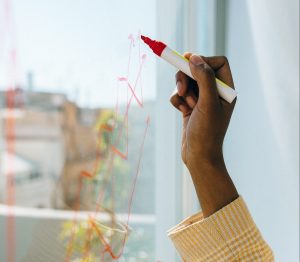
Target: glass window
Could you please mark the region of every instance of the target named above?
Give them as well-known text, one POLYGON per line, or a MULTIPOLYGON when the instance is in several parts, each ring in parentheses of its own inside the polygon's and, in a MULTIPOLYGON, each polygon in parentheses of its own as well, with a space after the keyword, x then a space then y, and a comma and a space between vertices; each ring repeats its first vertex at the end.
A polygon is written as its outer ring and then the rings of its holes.
POLYGON ((10 261, 76 261, 109 261, 123 254, 119 261, 155 261, 155 146, 156 74, 155 57, 151 55, 139 41, 140 31, 156 38, 156 11, 155 1, 74 1, 66 0, 60 1, 10 0, 1 2, 0 11, 0 159, 0 227, 2 231, 0 255, 10 261))

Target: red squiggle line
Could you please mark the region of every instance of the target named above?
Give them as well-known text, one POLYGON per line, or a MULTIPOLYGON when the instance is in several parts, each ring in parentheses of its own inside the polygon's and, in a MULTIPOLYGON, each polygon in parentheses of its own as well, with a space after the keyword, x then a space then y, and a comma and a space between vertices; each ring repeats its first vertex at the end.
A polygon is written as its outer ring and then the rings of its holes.
MULTIPOLYGON (((134 194, 137 180, 139 174, 141 161, 143 153, 145 139, 147 134, 150 122, 150 118, 148 115, 146 123, 146 127, 144 133, 140 149, 139 157, 135 175, 133 181, 133 183, 130 195, 130 199, 128 205, 128 214, 126 224, 126 230, 128 230, 129 223, 134 194)), ((104 238, 103 239, 105 242, 105 246, 107 247, 104 252, 108 252, 109 254, 113 260, 118 259, 122 256, 125 245, 126 237, 128 236, 124 236, 122 243, 122 246, 119 254, 114 254, 110 245, 106 242, 104 238)))
MULTIPOLYGON (((129 109, 133 100, 133 98, 142 109, 143 105, 142 89, 141 92, 141 99, 139 99, 136 93, 136 88, 138 83, 141 83, 141 73, 146 56, 144 55, 140 56, 140 45, 139 48, 139 68, 133 87, 128 80, 130 67, 132 46, 134 46, 134 39, 132 35, 129 36, 130 41, 128 65, 127 72, 127 77, 119 77, 117 82, 126 82, 127 90, 127 103, 124 116, 122 122, 121 127, 119 127, 116 142, 110 147, 112 149, 107 162, 108 166, 107 171, 104 175, 107 177, 111 176, 112 182, 114 182, 113 167, 114 160, 116 155, 120 156, 122 159, 127 160, 128 154, 128 121, 129 109), (122 135, 125 130, 125 138, 126 148, 124 153, 117 147, 120 143, 122 135), (130 91, 130 97, 128 97, 128 91, 130 91)), ((104 179, 105 182, 103 183, 98 195, 95 212, 89 220, 89 227, 86 236, 84 259, 89 256, 90 248, 89 242, 94 229, 97 234, 99 239, 105 248, 102 253, 103 262, 105 253, 108 253, 114 261, 122 256, 127 236, 127 233, 122 240, 122 246, 118 254, 114 254, 113 251, 112 246, 107 242, 102 233, 94 222, 101 206, 108 180, 104 179)), ((146 126, 141 144, 139 157, 135 174, 133 180, 133 182, 129 198, 127 219, 125 227, 127 231, 128 229, 132 205, 137 179, 139 174, 144 144, 150 121, 149 115, 146 122, 146 126)), ((91 173, 84 171, 80 174, 82 178, 93 179, 98 172, 101 161, 100 150, 97 151, 95 168, 93 173, 91 173)), ((101 125, 98 132, 100 140, 102 136, 103 131, 112 133, 116 128, 116 125, 111 126, 101 125)), ((118 86, 117 98, 114 115, 115 119, 119 119, 119 84, 118 86)), ((112 198, 114 198, 114 183, 112 184, 112 198)), ((76 215, 74 217, 73 229, 76 225, 76 215)), ((71 252, 68 252, 66 258, 70 260, 71 252)), ((72 246, 71 241, 68 246, 72 246)))
MULTIPOLYGON (((141 58, 141 62, 139 70, 133 88, 132 87, 128 82, 128 77, 118 77, 118 82, 123 82, 125 81, 130 85, 131 95, 130 99, 127 100, 127 104, 126 109, 122 123, 123 128, 124 127, 124 123, 126 123, 126 152, 124 153, 117 149, 117 145, 119 144, 122 133, 122 128, 120 128, 116 142, 112 147, 114 148, 113 150, 123 158, 126 159, 128 154, 128 125, 128 112, 131 105, 132 99, 135 98, 137 102, 142 108, 143 104, 143 98, 139 99, 135 93, 135 90, 137 86, 138 80, 139 80, 141 76, 141 72, 146 56, 142 54, 141 58)), ((115 110, 115 119, 117 119, 119 114, 119 110, 118 95, 117 96, 117 100, 115 110)), ((111 127, 110 132, 112 132, 115 128, 115 126, 111 127)), ((93 172, 94 173, 90 176, 93 177, 97 174, 97 172, 93 172)), ((100 128, 98 133, 101 133, 103 129, 104 128, 100 128)), ((133 45, 133 42, 131 42, 131 46, 133 45)), ((131 47, 130 48, 130 53, 131 51, 131 47)))
POLYGON ((6 92, 6 105, 7 113, 5 121, 6 150, 8 154, 7 165, 8 166, 6 176, 6 203, 8 207, 8 211, 6 223, 7 224, 6 228, 7 250, 6 258, 8 262, 15 262, 15 218, 11 208, 15 202, 15 171, 14 167, 15 143, 15 94, 17 74, 17 60, 16 39, 13 21, 12 6, 11 0, 3 0, 3 7, 4 17, 3 22, 4 26, 2 42, 4 47, 6 41, 9 47, 8 60, 8 84, 6 92))
MULTIPOLYGON (((129 110, 134 99, 142 109, 144 103, 143 100, 141 73, 145 59, 145 55, 140 56, 140 44, 139 47, 139 69, 133 86, 128 81, 129 77, 131 60, 131 51, 135 44, 134 36, 130 35, 130 48, 127 72, 127 77, 119 77, 118 82, 126 81, 127 95, 127 103, 125 115, 124 115, 121 128, 119 128, 117 138, 111 149, 111 153, 108 162, 108 168, 105 176, 109 176, 114 180, 113 169, 114 160, 117 155, 127 161, 128 155, 128 124, 129 110), (125 132, 125 137, 126 149, 124 153, 119 147, 123 132, 125 132), (141 87, 140 89, 141 93, 139 98, 136 89, 139 83, 141 87)), ((17 68, 16 49, 14 45, 10 54, 10 60, 12 68, 11 83, 9 84, 6 96, 8 112, 8 117, 5 126, 6 135, 9 139, 7 143, 7 147, 9 155, 8 163, 9 169, 7 176, 7 184, 6 188, 7 192, 7 202, 8 206, 12 206, 15 201, 14 174, 13 162, 14 160, 13 156, 15 149, 14 141, 15 135, 14 104, 14 90, 16 86, 16 72, 17 68)), ((98 172, 101 161, 103 161, 100 150, 97 150, 96 155, 95 167, 92 173, 81 171, 77 192, 77 198, 74 215, 72 231, 67 250, 65 260, 69 262, 73 252, 73 247, 75 239, 75 231, 78 220, 78 212, 80 209, 80 198, 82 187, 83 179, 93 179, 98 172)), ((94 229, 103 245, 104 243, 103 261, 105 253, 109 254, 113 260, 120 258, 123 253, 127 236, 126 234, 122 241, 122 248, 118 254, 114 254, 112 246, 106 240, 94 221, 101 206, 107 182, 102 184, 104 188, 99 193, 93 218, 89 220, 90 224, 89 231, 87 235, 87 241, 94 229)), ((138 177, 140 173, 140 165, 146 136, 151 119, 147 116, 146 126, 141 144, 139 157, 129 197, 128 210, 126 225, 126 229, 128 229, 133 199, 134 194, 138 177)), ((9 213, 7 219, 7 262, 15 262, 15 221, 12 213, 9 213)), ((14 34, 13 30, 11 8, 11 0, 4 0, 7 31, 12 40, 13 45, 15 44, 14 34)), ((116 131, 116 126, 103 125, 99 128, 100 140, 103 132, 108 132, 112 134, 115 129, 116 131)), ((115 114, 115 119, 119 118, 119 101, 117 95, 117 100, 115 114)), ((89 255, 89 247, 86 248, 85 256, 89 255)), ((112 183, 113 199, 114 197, 114 183, 112 183)))
MULTIPOLYGON (((127 160, 128 154, 128 117, 129 109, 131 105, 133 99, 135 99, 139 106, 143 108, 143 99, 139 100, 135 92, 139 79, 140 79, 143 66, 146 56, 144 55, 141 57, 142 61, 140 65, 136 79, 133 88, 128 81, 128 77, 120 77, 118 78, 120 82, 126 81, 128 87, 131 92, 131 96, 130 97, 128 101, 127 99, 127 104, 125 113, 123 121, 123 127, 125 122, 126 124, 126 153, 122 152, 115 146, 119 144, 122 133, 122 128, 120 129, 116 143, 112 146, 112 150, 122 158, 127 160)), ((117 116, 118 115, 118 111, 116 111, 117 116)), ((118 110, 118 105, 116 107, 118 110)))
MULTIPOLYGON (((114 145, 112 145, 113 151, 123 158, 123 159, 127 159, 128 153, 128 115, 132 100, 134 97, 133 92, 129 100, 127 100, 127 104, 124 117, 122 123, 122 127, 124 127, 124 123, 126 123, 126 151, 127 152, 123 153, 116 147, 119 145, 122 133, 122 128, 119 129, 118 136, 114 145)), ((137 76, 135 82, 134 86, 133 91, 135 91, 138 81, 141 75, 142 68, 146 57, 144 54, 142 57, 142 62, 140 67, 139 68, 137 76)), ((114 158, 114 155, 112 155, 109 162, 109 171, 113 170, 112 169, 113 162, 114 158)), ((118 102, 118 98, 117 101, 115 114, 115 118, 118 119, 118 111, 119 107, 118 102)), ((102 197, 97 199, 97 203, 102 202, 102 197)), ((103 196, 103 194, 100 190, 99 196, 103 196)), ((107 173, 110 174, 110 172, 107 173)))
MULTIPOLYGON (((148 116, 147 118, 145 131, 144 132, 140 149, 139 157, 137 165, 136 172, 134 176, 130 197, 128 205, 128 211, 127 220, 125 226, 126 230, 128 230, 130 218, 133 199, 134 194, 138 177, 140 170, 140 166, 143 153, 144 145, 150 122, 150 117, 148 116)), ((101 232, 97 227, 93 221, 94 217, 90 220, 100 239, 100 240, 105 247, 104 253, 107 251, 113 260, 119 259, 122 255, 124 250, 127 235, 125 235, 122 241, 122 246, 119 253, 118 254, 114 254, 111 246, 107 242, 103 236, 101 232)))

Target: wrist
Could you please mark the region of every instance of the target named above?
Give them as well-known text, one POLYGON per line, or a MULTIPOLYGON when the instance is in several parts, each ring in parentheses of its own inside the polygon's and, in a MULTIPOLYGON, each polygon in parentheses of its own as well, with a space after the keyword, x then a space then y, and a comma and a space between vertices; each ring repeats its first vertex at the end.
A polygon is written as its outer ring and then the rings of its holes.
POLYGON ((224 161, 223 154, 219 154, 212 157, 199 157, 197 162, 193 160, 193 164, 189 165, 188 168, 191 175, 200 204, 201 205, 204 217, 207 217, 228 204, 232 201, 238 197, 238 193, 229 175, 224 161))
POLYGON ((191 174, 197 172, 197 173, 202 170, 213 169, 226 169, 226 167, 222 151, 212 154, 208 154, 195 156, 191 160, 187 162, 187 167, 189 170, 191 174))

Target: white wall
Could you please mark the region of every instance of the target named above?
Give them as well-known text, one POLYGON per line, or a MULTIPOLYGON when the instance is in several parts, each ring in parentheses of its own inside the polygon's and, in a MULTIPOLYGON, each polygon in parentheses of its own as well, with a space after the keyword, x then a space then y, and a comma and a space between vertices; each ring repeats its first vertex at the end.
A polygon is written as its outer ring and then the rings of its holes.
POLYGON ((255 0, 244 1, 236 0, 229 0, 227 25, 226 54, 230 61, 235 80, 235 84, 239 94, 237 104, 225 145, 225 153, 229 169, 235 183, 241 195, 243 195, 255 219, 265 238, 273 248, 277 261, 299 261, 299 137, 299 1, 295 0, 284 1, 276 0, 267 0, 263 1, 255 0))

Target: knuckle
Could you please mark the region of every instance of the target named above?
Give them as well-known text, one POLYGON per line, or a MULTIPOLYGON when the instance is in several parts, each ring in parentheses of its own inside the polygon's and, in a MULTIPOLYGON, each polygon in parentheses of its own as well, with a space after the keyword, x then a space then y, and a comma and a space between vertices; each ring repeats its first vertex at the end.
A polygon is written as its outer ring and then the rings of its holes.
POLYGON ((213 77, 214 75, 214 73, 212 69, 208 64, 204 63, 202 64, 201 64, 197 67, 197 71, 195 75, 195 77, 198 81, 199 80, 202 78, 203 80, 205 79, 207 81, 213 77))
POLYGON ((214 72, 211 67, 206 64, 204 64, 202 68, 202 70, 205 74, 205 75, 209 76, 213 76, 214 74, 214 72))
POLYGON ((228 58, 226 56, 222 56, 222 61, 223 59, 224 63, 228 64, 228 58))
POLYGON ((177 99, 175 94, 174 94, 170 96, 169 100, 171 104, 175 106, 176 102, 177 99))

